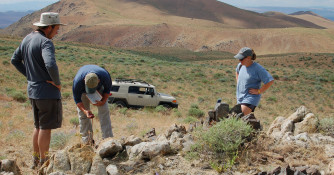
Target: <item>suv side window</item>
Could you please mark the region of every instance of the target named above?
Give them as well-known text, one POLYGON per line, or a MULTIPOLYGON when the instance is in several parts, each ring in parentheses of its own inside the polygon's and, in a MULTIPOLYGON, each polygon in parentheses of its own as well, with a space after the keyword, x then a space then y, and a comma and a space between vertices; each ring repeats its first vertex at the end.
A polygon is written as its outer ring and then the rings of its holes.
POLYGON ((139 87, 135 86, 130 86, 128 92, 129 93, 138 94, 139 92, 139 87))
POLYGON ((111 89, 112 92, 118 92, 120 87, 121 86, 112 86, 111 89))
POLYGON ((152 88, 146 88, 146 90, 145 94, 152 95, 154 94, 154 89, 152 88))

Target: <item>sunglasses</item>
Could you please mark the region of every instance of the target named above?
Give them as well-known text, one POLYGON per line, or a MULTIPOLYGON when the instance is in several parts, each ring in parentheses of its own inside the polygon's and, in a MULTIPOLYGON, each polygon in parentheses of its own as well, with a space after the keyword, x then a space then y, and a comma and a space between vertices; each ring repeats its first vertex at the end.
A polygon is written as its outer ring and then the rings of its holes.
POLYGON ((239 59, 240 62, 244 60, 246 57, 242 58, 244 59, 239 59))

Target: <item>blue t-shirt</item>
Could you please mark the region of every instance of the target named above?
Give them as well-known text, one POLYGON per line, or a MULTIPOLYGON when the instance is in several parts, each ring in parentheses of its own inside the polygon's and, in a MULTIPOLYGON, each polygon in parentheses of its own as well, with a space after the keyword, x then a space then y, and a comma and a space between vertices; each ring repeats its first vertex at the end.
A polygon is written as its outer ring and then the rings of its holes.
POLYGON ((238 75, 237 90, 236 88, 237 103, 239 104, 244 103, 251 104, 255 106, 258 106, 261 96, 262 95, 258 95, 250 94, 249 92, 250 88, 259 89, 261 86, 261 81, 265 84, 269 83, 270 81, 274 80, 272 76, 259 64, 255 62, 250 66, 249 67, 243 66, 242 65, 240 70, 239 71, 239 67, 241 63, 239 63, 236 69, 238 75))
POLYGON ((81 97, 83 93, 86 93, 85 88, 85 83, 84 79, 87 74, 90 73, 95 73, 98 77, 100 81, 97 87, 97 90, 101 90, 103 85, 103 89, 102 94, 107 93, 109 94, 111 90, 112 81, 111 80, 110 74, 105 69, 100 67, 96 65, 85 65, 79 69, 73 81, 73 85, 72 89, 74 100, 76 104, 82 102, 81 97))

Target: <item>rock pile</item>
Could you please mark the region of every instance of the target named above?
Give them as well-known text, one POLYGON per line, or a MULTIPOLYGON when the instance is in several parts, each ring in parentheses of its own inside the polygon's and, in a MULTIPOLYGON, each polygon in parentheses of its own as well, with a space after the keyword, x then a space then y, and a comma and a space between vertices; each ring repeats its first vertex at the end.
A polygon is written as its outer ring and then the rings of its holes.
MULTIPOLYGON (((324 148, 325 154, 330 161, 326 174, 334 174, 334 138, 330 136, 325 136, 319 133, 316 133, 319 122, 319 119, 309 110, 305 106, 301 106, 292 114, 287 118, 280 116, 275 119, 270 126, 267 132, 267 135, 275 140, 277 146, 281 145, 282 146, 291 145, 299 147, 306 149, 310 149, 314 146, 318 146, 320 145, 324 148)), ((305 170, 304 175, 305 174, 321 174, 319 173, 305 173, 312 170, 305 170)), ((314 170, 311 171, 314 172, 314 170)))
MULTIPOLYGON (((73 174, 88 174, 86 173, 104 175, 116 175, 121 171, 126 173, 133 170, 134 167, 144 161, 148 161, 157 156, 162 156, 176 153, 181 150, 185 150, 190 149, 190 145, 194 144, 191 134, 187 133, 184 126, 179 126, 175 124, 168 129, 165 133, 158 136, 153 141, 143 141, 139 137, 132 136, 118 140, 111 138, 104 140, 95 151, 92 146, 78 144, 56 152, 41 168, 39 171, 41 175, 48 174, 60 174, 64 173, 73 174), (118 168, 116 165, 109 163, 112 161, 109 161, 120 155, 125 155, 125 161, 120 163, 118 168)), ((149 139, 152 139, 151 134, 149 139)))
POLYGON ((214 110, 212 110, 208 111, 208 115, 203 122, 203 126, 206 128, 207 128, 220 121, 224 119, 225 118, 231 118, 233 117, 240 118, 247 123, 253 127, 253 129, 258 130, 259 130, 262 128, 260 124, 260 121, 256 119, 253 113, 251 113, 247 115, 244 116, 243 112, 242 114, 240 103, 239 105, 235 105, 230 111, 229 106, 227 103, 221 102, 221 99, 218 99, 216 104, 214 110))

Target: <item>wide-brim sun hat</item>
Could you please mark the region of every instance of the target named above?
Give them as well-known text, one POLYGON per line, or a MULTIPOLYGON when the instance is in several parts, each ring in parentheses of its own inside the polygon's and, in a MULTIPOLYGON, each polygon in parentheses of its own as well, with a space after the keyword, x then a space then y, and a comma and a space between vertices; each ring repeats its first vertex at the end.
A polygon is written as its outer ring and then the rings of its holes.
POLYGON ((45 26, 58 25, 67 25, 60 22, 59 14, 54 12, 44 12, 46 13, 42 13, 40 17, 40 21, 38 22, 33 23, 33 25, 41 27, 45 26))
POLYGON ((247 47, 244 47, 240 49, 237 55, 234 56, 235 58, 241 60, 249 56, 253 56, 253 52, 251 48, 247 47))

